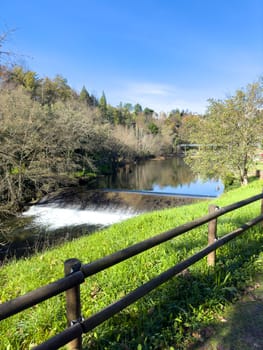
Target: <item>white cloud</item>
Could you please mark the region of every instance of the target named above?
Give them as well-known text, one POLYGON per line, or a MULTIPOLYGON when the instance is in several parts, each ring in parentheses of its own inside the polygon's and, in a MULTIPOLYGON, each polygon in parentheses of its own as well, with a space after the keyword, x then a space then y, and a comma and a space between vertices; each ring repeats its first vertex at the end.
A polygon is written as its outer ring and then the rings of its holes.
POLYGON ((171 86, 163 84, 144 82, 145 83, 132 83, 128 85, 128 89, 130 89, 131 93, 136 94, 150 96, 154 95, 161 96, 173 95, 173 90, 171 86))
POLYGON ((108 101, 113 104, 117 105, 120 101, 134 104, 138 103, 142 105, 143 108, 148 107, 153 109, 157 112, 169 112, 173 109, 177 108, 199 113, 204 113, 207 105, 206 99, 209 98, 205 91, 201 92, 193 89, 181 89, 173 85, 151 82, 129 82, 123 83, 121 87, 110 88, 106 93, 108 101))

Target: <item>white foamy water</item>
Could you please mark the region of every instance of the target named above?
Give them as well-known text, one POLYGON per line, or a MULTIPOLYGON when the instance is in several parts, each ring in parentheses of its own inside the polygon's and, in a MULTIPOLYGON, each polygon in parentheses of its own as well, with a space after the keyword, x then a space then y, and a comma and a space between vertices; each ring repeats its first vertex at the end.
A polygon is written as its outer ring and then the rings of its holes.
POLYGON ((27 211, 23 213, 23 216, 29 217, 33 217, 33 223, 37 225, 48 227, 50 229, 56 229, 68 226, 74 226, 86 224, 89 225, 100 225, 107 226, 127 219, 135 215, 135 213, 129 212, 123 212, 120 210, 98 210, 86 209, 82 210, 74 208, 63 208, 48 206, 44 206, 33 206, 27 211))

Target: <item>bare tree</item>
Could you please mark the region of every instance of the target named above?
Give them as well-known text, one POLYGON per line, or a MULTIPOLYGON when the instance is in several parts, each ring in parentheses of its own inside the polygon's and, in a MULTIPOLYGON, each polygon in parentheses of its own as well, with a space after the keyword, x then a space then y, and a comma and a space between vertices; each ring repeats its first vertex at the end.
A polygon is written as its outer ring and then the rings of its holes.
POLYGON ((0 121, 1 125, 0 134, 0 195, 1 203, 10 208, 15 209, 27 202, 55 189, 60 185, 64 185, 70 181, 74 183, 76 181, 75 173, 80 171, 95 170, 94 160, 105 154, 109 159, 116 148, 111 137, 111 130, 107 124, 101 126, 96 120, 96 114, 93 109, 89 109, 76 101, 60 101, 49 107, 43 106, 38 102, 31 99, 29 93, 22 87, 14 89, 0 89, 0 121))
POLYGON ((16 55, 10 50, 5 48, 6 43, 8 40, 10 36, 14 31, 13 29, 9 29, 0 34, 0 77, 1 79, 7 69, 7 66, 11 63, 11 59, 16 55))

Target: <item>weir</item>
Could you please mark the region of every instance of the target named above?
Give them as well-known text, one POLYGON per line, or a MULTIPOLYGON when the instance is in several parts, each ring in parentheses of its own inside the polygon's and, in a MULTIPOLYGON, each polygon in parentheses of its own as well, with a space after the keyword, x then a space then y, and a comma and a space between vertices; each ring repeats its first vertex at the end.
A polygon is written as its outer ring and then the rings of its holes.
POLYGON ((171 158, 162 160, 150 160, 134 164, 118 169, 117 173, 110 176, 98 177, 94 183, 94 191, 84 186, 72 187, 49 194, 37 203, 31 203, 23 214, 16 217, 7 218, 0 226, 0 266, 2 261, 8 259, 14 255, 18 257, 28 255, 47 248, 54 245, 63 243, 84 235, 88 235, 102 228, 127 219, 141 213, 175 207, 218 196, 223 192, 223 184, 215 179, 203 180, 193 174, 181 158, 171 158))
POLYGON ((79 209, 75 207, 59 208, 61 207, 50 205, 51 206, 43 205, 37 205, 32 207, 27 211, 22 216, 33 217, 33 223, 36 225, 43 226, 51 230, 59 229, 64 227, 84 225, 94 225, 107 226, 124 220, 137 214, 131 211, 117 209, 117 210, 110 209, 112 208, 102 210, 89 208, 83 209, 79 209))
POLYGON ((86 190, 80 187, 78 190, 67 189, 53 195, 45 198, 37 204, 30 207, 23 215, 25 217, 33 217, 33 222, 38 225, 45 226, 50 229, 54 229, 71 226, 84 225, 96 225, 107 226, 127 219, 140 213, 169 208, 191 203, 208 197, 204 196, 183 196, 160 193, 150 193, 146 191, 96 190, 86 190))
POLYGON ((140 214, 146 212, 179 206, 189 204, 204 199, 204 197, 167 195, 161 194, 148 193, 145 191, 92 190, 88 190, 84 187, 64 189, 47 196, 37 203, 32 204, 23 214, 7 223, 7 233, 2 237, 0 234, 0 262, 16 256, 17 258, 30 255, 36 252, 61 243, 66 242, 78 237, 91 234, 95 231, 140 214))

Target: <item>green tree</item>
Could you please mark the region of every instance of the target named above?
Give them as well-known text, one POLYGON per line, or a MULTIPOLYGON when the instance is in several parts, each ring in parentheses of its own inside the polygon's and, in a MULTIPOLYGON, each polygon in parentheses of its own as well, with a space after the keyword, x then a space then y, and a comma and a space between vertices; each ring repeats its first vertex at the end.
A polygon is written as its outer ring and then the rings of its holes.
POLYGON ((56 93, 56 99, 65 101, 71 97, 72 95, 72 91, 70 87, 67 82, 67 79, 60 75, 56 75, 56 76, 53 82, 56 93))
POLYGON ((135 103, 134 109, 134 113, 137 115, 141 113, 142 113, 142 106, 141 105, 137 103, 136 105, 135 103))
POLYGON ((230 174, 239 178, 241 184, 244 185, 248 183, 248 172, 254 161, 257 150, 262 141, 263 123, 263 115, 262 111, 263 105, 263 80, 261 79, 256 82, 247 86, 246 89, 238 90, 235 95, 224 100, 215 100, 211 99, 209 102, 208 113, 206 117, 200 119, 199 125, 194 132, 189 133, 188 138, 190 142, 200 144, 199 150, 195 152, 195 157, 191 157, 191 154, 188 155, 187 160, 194 170, 207 175, 211 175, 224 178, 230 174))
POLYGON ((143 111, 144 114, 146 119, 148 119, 148 118, 153 116, 154 110, 150 109, 151 108, 146 107, 143 111))
POLYGON ((128 126, 131 126, 133 122, 133 117, 132 113, 131 113, 133 109, 132 104, 128 103, 123 104, 121 101, 120 104, 116 107, 118 108, 114 108, 115 112, 114 113, 114 124, 117 125, 115 124, 120 124, 128 126), (116 123, 116 119, 119 121, 116 123), (116 118, 116 116, 117 116, 119 117, 116 118))
POLYGON ((20 85, 21 86, 22 86, 30 93, 32 98, 36 98, 37 90, 40 84, 40 80, 39 79, 36 72, 28 70, 26 71, 20 66, 14 66, 12 70, 8 71, 8 73, 6 76, 5 83, 13 85, 16 87, 20 85))
POLYGON ((159 130, 158 126, 153 122, 151 122, 148 124, 148 128, 151 133, 151 134, 155 135, 158 134, 159 130))
POLYGON ((201 116, 189 114, 190 115, 183 116, 179 125, 179 129, 175 124, 175 128, 173 128, 174 131, 176 135, 177 138, 177 135, 181 143, 190 143, 190 140, 194 140, 195 136, 198 132, 199 128, 203 127, 202 126, 202 121, 205 119, 201 117, 201 116))
POLYGON ((55 85, 51 79, 47 77, 41 82, 41 87, 39 91, 39 98, 41 102, 42 105, 50 105, 54 103, 55 103, 57 97, 56 93, 56 89, 55 85))
POLYGON ((102 116, 106 116, 107 112, 107 103, 106 96, 104 92, 104 90, 101 97, 99 100, 99 107, 101 111, 102 115, 102 116))
POLYGON ((32 97, 34 97, 36 93, 36 91, 39 85, 39 80, 36 72, 32 71, 28 71, 24 73, 23 85, 25 86, 26 90, 30 92, 32 97))
POLYGON ((46 105, 45 104, 50 106, 59 100, 66 101, 72 97, 73 95, 73 91, 67 83, 67 79, 66 79, 60 75, 56 75, 56 76, 53 80, 47 77, 40 82, 38 88, 37 95, 37 99, 42 102, 41 103, 42 105, 46 105))
POLYGON ((132 112, 133 108, 132 104, 130 103, 125 103, 123 107, 125 107, 123 108, 129 112, 132 112))
POLYGON ((89 94, 85 86, 84 85, 80 93, 79 97, 80 101, 81 101, 85 103, 89 106, 93 106, 93 100, 89 94))
POLYGON ((99 102, 97 98, 94 94, 91 94, 90 98, 91 96, 91 106, 96 107, 100 106, 99 105, 99 102))
POLYGON ((168 116, 164 122, 165 125, 167 129, 167 132, 169 129, 170 134, 174 136, 172 136, 173 140, 173 145, 176 146, 180 140, 179 136, 179 132, 182 122, 182 115, 179 109, 177 109, 171 111, 168 116))

